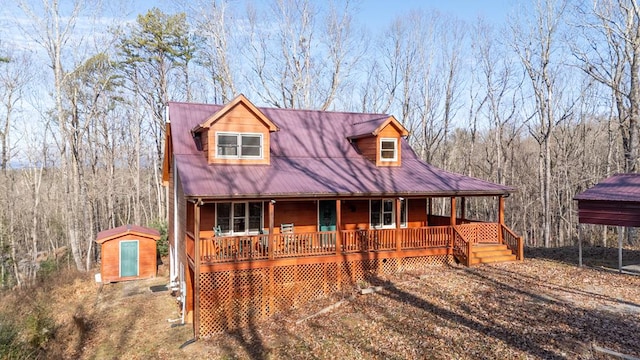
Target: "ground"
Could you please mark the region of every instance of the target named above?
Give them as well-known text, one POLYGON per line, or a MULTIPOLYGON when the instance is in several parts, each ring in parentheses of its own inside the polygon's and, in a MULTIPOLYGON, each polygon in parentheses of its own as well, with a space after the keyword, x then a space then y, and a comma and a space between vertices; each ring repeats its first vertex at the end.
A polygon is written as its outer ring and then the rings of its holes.
MULTIPOLYGON (((585 251, 586 268, 577 268, 575 251, 564 249, 545 250, 527 249, 526 261, 469 268, 458 266, 433 267, 423 271, 376 279, 360 286, 377 285, 379 290, 366 295, 360 295, 357 289, 320 300, 301 308, 256 324, 245 330, 192 343, 192 327, 180 325, 177 306, 167 290, 161 288, 167 281, 164 270, 157 279, 97 286, 89 276, 76 277, 69 285, 51 289, 46 297, 59 330, 46 348, 57 357, 92 359, 126 358, 131 359, 387 359, 607 359, 601 348, 640 358, 640 343, 636 340, 640 329, 640 276, 611 271, 610 264, 617 264, 616 249, 590 248, 585 251), (324 314, 304 319, 340 301, 339 305, 324 314)), ((640 252, 626 251, 625 263, 640 262, 640 252)))

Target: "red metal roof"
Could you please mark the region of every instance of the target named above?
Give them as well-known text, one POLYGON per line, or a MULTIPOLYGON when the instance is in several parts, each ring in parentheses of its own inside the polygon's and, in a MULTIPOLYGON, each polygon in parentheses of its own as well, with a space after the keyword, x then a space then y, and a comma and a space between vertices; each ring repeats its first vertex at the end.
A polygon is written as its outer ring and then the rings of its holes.
POLYGON ((147 237, 155 239, 159 239, 160 234, 157 230, 149 228, 136 225, 127 224, 114 228, 106 230, 99 232, 96 238, 96 242, 101 243, 110 239, 124 235, 132 234, 136 234, 143 235, 147 237))
POLYGON ((368 131, 389 117, 389 115, 265 108, 259 108, 280 130, 271 134, 271 165, 209 165, 203 153, 197 150, 189 130, 199 124, 223 107, 214 105, 170 102, 169 110, 174 158, 185 196, 209 198, 233 198, 252 197, 256 198, 318 196, 408 196, 413 195, 436 196, 469 195, 499 195, 514 192, 513 188, 458 174, 447 172, 425 163, 418 158, 406 141, 402 138, 402 167, 377 167, 358 152, 348 139, 354 132, 354 125, 358 132, 368 131))
POLYGON ((573 200, 589 200, 612 201, 635 202, 640 202, 640 174, 632 173, 625 174, 616 174, 603 180, 592 187, 575 196, 573 200))
POLYGON ((595 224, 617 226, 636 227, 640 227, 640 174, 617 174, 602 181, 574 197, 578 202, 578 209, 579 223, 595 224))

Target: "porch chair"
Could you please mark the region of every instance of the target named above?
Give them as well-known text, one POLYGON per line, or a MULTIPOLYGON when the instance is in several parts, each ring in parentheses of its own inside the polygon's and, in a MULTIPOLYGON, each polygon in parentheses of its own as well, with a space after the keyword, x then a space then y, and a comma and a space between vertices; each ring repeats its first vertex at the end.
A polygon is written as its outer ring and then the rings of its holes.
POLYGON ((295 241, 293 233, 294 233, 294 224, 292 223, 285 223, 280 225, 280 230, 281 234, 283 234, 282 238, 284 243, 280 245, 281 250, 288 251, 291 245, 294 245, 295 241))

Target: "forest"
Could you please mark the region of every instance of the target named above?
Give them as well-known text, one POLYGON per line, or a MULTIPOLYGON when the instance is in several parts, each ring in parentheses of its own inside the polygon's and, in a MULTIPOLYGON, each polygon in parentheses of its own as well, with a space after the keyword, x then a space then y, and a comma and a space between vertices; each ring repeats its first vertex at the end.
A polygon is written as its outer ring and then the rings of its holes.
MULTIPOLYGON (((635 0, 530 0, 514 6, 499 24, 480 17, 471 22, 436 10, 416 9, 374 25, 355 20, 367 1, 268 0, 261 2, 221 0, 174 1, 167 9, 151 8, 137 14, 121 3, 91 0, 20 0, 0 13, 0 288, 29 285, 44 266, 66 252, 65 265, 83 271, 91 269, 97 260, 94 239, 98 231, 128 223, 166 228, 166 191, 161 180, 165 133, 165 104, 169 101, 224 103, 241 93, 258 106, 393 114, 410 132, 408 140, 422 159, 441 168, 511 186, 518 190, 506 201, 506 223, 525 238, 528 247, 574 246, 577 236, 576 194, 611 174, 637 171, 639 151, 638 124, 640 117, 640 4, 635 0)), ((617 229, 591 227, 586 241, 605 247, 617 229)), ((466 214, 482 217, 495 215, 477 213, 472 201, 466 214)), ((626 241, 632 246, 636 239, 629 235, 626 241)))

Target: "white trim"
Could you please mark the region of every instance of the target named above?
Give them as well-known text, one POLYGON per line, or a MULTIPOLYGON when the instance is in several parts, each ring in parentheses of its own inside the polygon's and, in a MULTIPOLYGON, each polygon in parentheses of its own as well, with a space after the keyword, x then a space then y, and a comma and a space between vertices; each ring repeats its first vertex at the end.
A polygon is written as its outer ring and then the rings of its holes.
MULTIPOLYGON (((380 151, 379 155, 380 157, 380 161, 385 162, 394 162, 398 161, 398 139, 396 138, 380 138, 380 151), (382 155, 383 150, 382 146, 383 142, 392 142, 394 145, 394 154, 393 158, 384 158, 382 155)), ((391 151, 388 149, 384 150, 387 151, 391 151)))
POLYGON ((221 159, 264 159, 264 138, 262 133, 238 132, 233 132, 217 131, 215 134, 215 157, 221 159), (260 155, 256 156, 245 155, 244 157, 242 154, 242 136, 254 136, 259 137, 260 141, 260 155), (219 146, 218 144, 220 135, 236 136, 236 141, 237 155, 222 155, 218 153, 219 146))
POLYGON ((245 235, 258 235, 263 227, 264 223, 264 201, 226 201, 228 202, 223 201, 221 202, 215 202, 215 227, 219 226, 218 221, 218 204, 231 204, 230 210, 229 225, 229 231, 221 233, 226 236, 245 235), (234 205, 240 203, 245 204, 245 231, 237 232, 233 231, 234 205), (250 231, 249 225, 250 219, 250 203, 260 203, 260 225, 257 231, 250 231))
MULTIPOLYGON (((140 253, 139 240, 121 240, 118 245, 119 247, 119 260, 118 264, 119 268, 119 277, 123 277, 122 274, 122 244, 125 243, 132 243, 132 242, 136 243, 137 253, 136 268, 137 270, 136 277, 140 276, 140 253)), ((131 276, 126 276, 129 277, 131 276)))
POLYGON ((395 199, 391 198, 375 198, 373 199, 369 199, 369 224, 370 228, 375 229, 396 229, 395 217, 396 213, 395 199), (372 201, 381 201, 381 206, 379 210, 380 216, 380 224, 375 224, 371 223, 372 206, 371 205, 372 201), (384 224, 384 201, 391 201, 392 205, 392 224, 388 225, 384 224))

